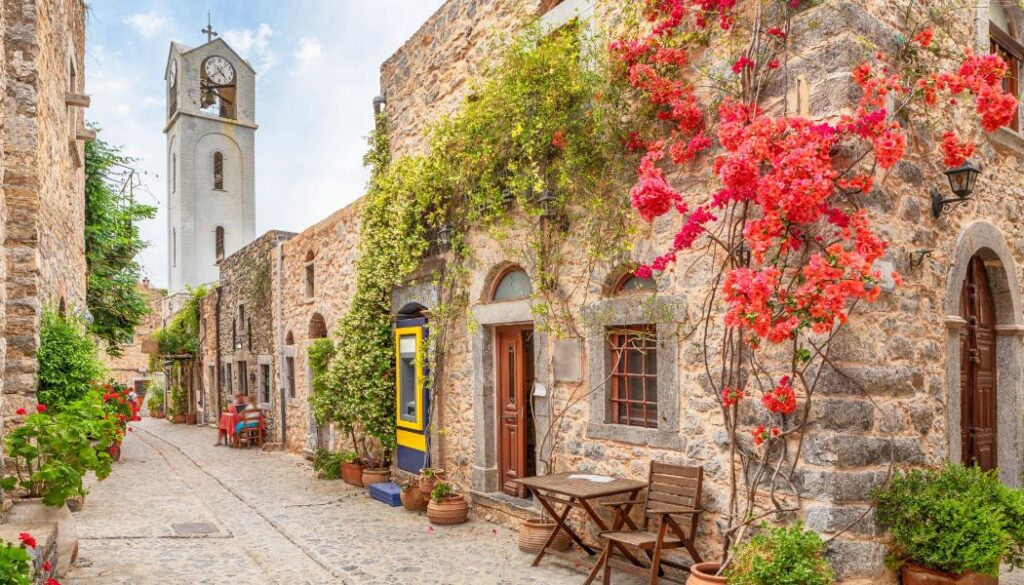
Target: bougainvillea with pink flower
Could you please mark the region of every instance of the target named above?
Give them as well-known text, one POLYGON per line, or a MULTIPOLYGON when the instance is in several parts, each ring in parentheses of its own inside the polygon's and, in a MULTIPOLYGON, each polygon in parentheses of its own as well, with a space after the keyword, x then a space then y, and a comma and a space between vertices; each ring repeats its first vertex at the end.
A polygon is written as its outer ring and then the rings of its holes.
MULTIPOLYGON (((648 0, 645 4, 647 31, 616 40, 609 49, 640 98, 655 109, 659 126, 631 134, 628 147, 644 151, 630 203, 647 223, 675 212, 681 222, 670 247, 635 272, 640 278, 652 278, 669 269, 687 251, 706 246, 715 260, 715 289, 704 306, 704 318, 721 317, 724 335, 720 342, 705 338, 705 347, 720 348, 721 374, 710 381, 721 398, 725 422, 730 434, 731 492, 727 510, 726 554, 751 523, 776 513, 792 511, 777 490, 787 489, 799 500, 793 476, 820 367, 827 358, 827 345, 858 303, 873 303, 880 297, 883 280, 902 285, 901 275, 878 268, 888 248, 859 199, 883 197, 876 188, 907 154, 908 138, 902 114, 917 103, 929 108, 972 106, 983 130, 991 132, 1011 122, 1017 100, 1002 88, 1008 66, 997 56, 963 52, 961 62, 951 70, 931 70, 922 66, 900 69, 881 51, 858 63, 849 74, 861 97, 848 111, 822 119, 763 107, 763 88, 784 70, 793 12, 802 8, 797 0, 753 7, 752 39, 727 60, 728 72, 736 78, 732 90, 710 96, 694 63, 701 59, 715 33, 736 28, 743 3, 705 0, 648 0), (763 422, 750 429, 748 443, 742 445, 738 412, 743 397, 760 387, 763 422), (671 171, 685 165, 711 170, 718 185, 707 192, 673 184, 671 171), (788 353, 784 371, 772 371, 758 353, 788 353), (770 483, 769 497, 758 501, 766 482, 770 483), (738 486, 740 470, 745 470, 746 488, 738 486)), ((950 130, 941 136, 942 160, 947 167, 960 166, 975 154, 974 142, 950 130)), ((936 52, 935 29, 926 25, 901 44, 901 61, 936 52)))

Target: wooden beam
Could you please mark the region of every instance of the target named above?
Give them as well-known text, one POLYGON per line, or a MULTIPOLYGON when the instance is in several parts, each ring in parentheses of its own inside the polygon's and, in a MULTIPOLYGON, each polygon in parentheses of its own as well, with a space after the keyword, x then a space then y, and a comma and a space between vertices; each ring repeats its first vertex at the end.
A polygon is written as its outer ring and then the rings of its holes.
POLYGON ((65 102, 67 105, 86 108, 90 107, 91 102, 91 98, 89 95, 85 94, 66 92, 65 97, 65 102))

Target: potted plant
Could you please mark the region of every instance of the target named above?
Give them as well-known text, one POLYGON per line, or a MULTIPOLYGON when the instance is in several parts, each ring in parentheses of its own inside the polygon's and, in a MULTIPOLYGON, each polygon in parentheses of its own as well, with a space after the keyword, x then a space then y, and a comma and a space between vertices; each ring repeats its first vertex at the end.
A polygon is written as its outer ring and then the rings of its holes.
POLYGON ((421 490, 419 480, 406 480, 399 485, 401 486, 400 498, 404 508, 413 512, 419 511, 424 509, 426 502, 421 490))
POLYGON ((985 472, 976 467, 967 468, 959 464, 948 463, 941 468, 897 473, 887 485, 875 491, 878 519, 891 527, 893 558, 899 563, 903 585, 929 585, 990 583, 998 576, 1001 563, 1016 567, 1024 566, 1024 493, 1005 486, 999 480, 996 471, 985 472))
POLYGON ((420 488, 423 494, 428 495, 430 494, 438 481, 444 479, 444 470, 439 468, 424 467, 420 471, 420 488))
POLYGON ((712 581, 695 572, 687 584, 726 583, 733 585, 832 585, 835 581, 835 574, 825 555, 825 544, 817 533, 804 529, 802 522, 790 527, 770 527, 762 523, 761 532, 748 541, 737 546, 724 577, 712 577, 712 581))
POLYGON ((335 480, 341 478, 341 463, 342 453, 333 453, 326 449, 322 448, 318 448, 315 455, 313 463, 313 468, 318 478, 330 480, 335 480))
MULTIPOLYGON (((527 519, 521 524, 517 539, 518 548, 526 553, 536 554, 541 551, 557 524, 546 519, 546 516, 538 519, 527 519)), ((560 530, 549 547, 559 550, 566 550, 570 544, 570 537, 564 530, 560 530)))
POLYGON ((187 399, 183 388, 179 386, 175 386, 171 389, 170 398, 170 402, 167 406, 167 414, 170 418, 172 423, 177 424, 185 423, 186 419, 187 399))
POLYGON ((119 461, 121 453, 121 441, 125 433, 128 421, 132 413, 132 409, 127 397, 129 389, 119 390, 110 384, 104 384, 101 389, 103 393, 101 397, 106 416, 114 420, 118 431, 107 450, 114 462, 119 461))
POLYGON ((164 393, 162 389, 153 387, 147 394, 146 402, 151 417, 156 418, 164 418, 164 393))
POLYGON ((341 452, 339 456, 341 476, 344 482, 357 487, 363 487, 362 478, 363 471, 367 465, 361 461, 356 452, 352 451, 341 452))
POLYGON ((447 525, 464 523, 468 518, 468 504, 462 495, 454 493, 452 485, 446 482, 438 482, 431 493, 431 499, 427 507, 427 515, 432 524, 447 525))
POLYGON ((391 472, 390 467, 385 461, 375 460, 362 470, 362 475, 361 480, 364 487, 368 487, 375 483, 382 483, 390 481, 391 472))
MULTIPOLYGON (((14 472, 2 480, 0 486, 15 499, 15 504, 7 516, 7 521, 27 524, 54 523, 58 525, 58 575, 65 574, 74 560, 77 547, 76 523, 66 503, 69 498, 86 494, 82 479, 88 471, 93 471, 101 481, 111 473, 111 458, 106 451, 118 435, 117 425, 107 414, 98 395, 92 392, 85 398, 66 405, 61 413, 49 414, 43 405, 38 405, 36 413, 26 416, 22 425, 9 433, 5 439, 8 462, 14 472)), ((19 409, 18 414, 24 414, 26 409, 19 409)))

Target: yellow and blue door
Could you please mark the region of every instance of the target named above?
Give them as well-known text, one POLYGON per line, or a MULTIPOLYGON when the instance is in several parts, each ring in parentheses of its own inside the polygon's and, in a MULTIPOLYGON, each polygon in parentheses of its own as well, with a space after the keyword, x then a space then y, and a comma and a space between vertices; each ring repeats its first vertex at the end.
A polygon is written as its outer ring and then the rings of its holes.
POLYGON ((429 459, 426 433, 428 428, 429 404, 426 363, 426 348, 427 334, 426 319, 421 317, 398 319, 395 330, 397 451, 396 461, 399 468, 412 473, 418 473, 421 468, 429 466, 429 459))

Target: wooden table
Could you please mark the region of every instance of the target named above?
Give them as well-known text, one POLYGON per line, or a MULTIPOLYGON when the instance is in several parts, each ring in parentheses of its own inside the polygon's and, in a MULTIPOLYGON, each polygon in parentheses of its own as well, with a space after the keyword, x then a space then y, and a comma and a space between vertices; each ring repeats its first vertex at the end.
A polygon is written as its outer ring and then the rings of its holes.
MULTIPOLYGON (((550 548, 559 531, 563 531, 581 548, 590 556, 595 556, 596 550, 584 542, 580 536, 566 523, 567 514, 574 508, 582 509, 601 531, 620 530, 623 523, 629 524, 632 529, 637 528, 628 516, 633 504, 626 504, 621 519, 610 528, 595 511, 590 501, 611 496, 626 495, 626 501, 635 501, 640 491, 647 487, 647 482, 620 478, 614 478, 609 482, 597 482, 584 479, 571 479, 570 476, 587 474, 580 472, 563 472, 543 476, 518 479, 516 482, 530 489, 536 496, 541 505, 554 520, 556 525, 544 546, 531 564, 537 566, 547 553, 562 556, 561 552, 550 548), (555 508, 556 504, 564 506, 559 513, 555 508)), ((640 561, 630 552, 620 547, 621 552, 634 563, 641 565, 640 561)), ((570 560, 579 564, 578 560, 570 558, 570 560)))

